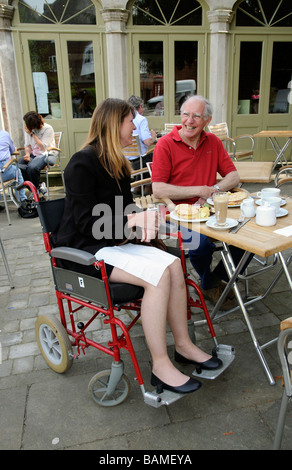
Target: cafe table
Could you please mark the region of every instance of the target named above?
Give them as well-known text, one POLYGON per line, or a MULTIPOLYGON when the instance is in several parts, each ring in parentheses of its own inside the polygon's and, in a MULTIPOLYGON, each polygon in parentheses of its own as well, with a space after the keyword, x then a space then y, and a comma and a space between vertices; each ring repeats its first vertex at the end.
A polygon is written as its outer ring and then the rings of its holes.
POLYGON ((282 159, 283 159, 286 165, 288 163, 285 157, 285 152, 289 146, 292 139, 292 130, 265 130, 253 135, 256 137, 260 137, 269 138, 272 146, 275 153, 276 158, 273 165, 273 171, 278 163, 283 164, 282 159), (281 146, 278 140, 280 138, 286 139, 285 143, 281 146))
MULTIPOLYGON (((233 162, 239 174, 241 183, 268 183, 272 180, 271 176, 273 168, 273 162, 251 161, 253 162, 247 161, 242 162, 233 162)), ((221 177, 218 173, 217 176, 217 181, 220 181, 221 177)))
MULTIPOLYGON (((263 345, 259 344, 249 318, 247 307, 253 303, 266 297, 272 289, 284 272, 292 292, 292 281, 288 269, 292 254, 285 260, 283 253, 286 250, 292 249, 292 235, 286 236, 275 233, 276 230, 290 226, 292 227, 292 199, 287 198, 283 207, 288 211, 287 215, 277 218, 276 226, 268 227, 258 226, 254 217, 247 223, 236 233, 232 233, 227 230, 217 230, 208 226, 204 221, 200 223, 196 222, 190 223, 180 222, 180 224, 196 232, 199 232, 221 242, 222 246, 221 254, 229 279, 225 289, 210 315, 211 319, 217 319, 221 316, 238 309, 242 311, 246 323, 255 348, 270 384, 274 386, 275 382, 263 353, 263 349, 276 342, 276 338, 263 345), (276 271, 278 260, 280 264, 280 269, 276 272, 272 282, 264 294, 255 298, 243 301, 241 294, 235 281, 240 277, 244 277, 239 274, 250 254, 251 253, 266 258, 274 254, 275 261, 274 265, 258 269, 260 273, 266 269, 272 269, 276 271), (221 305, 232 287, 239 305, 228 312, 218 313, 221 305), (235 268, 229 248, 230 244, 242 249, 244 254, 239 264, 235 268)), ((228 218, 237 219, 240 214, 240 208, 228 208, 228 218)), ((258 274, 254 273, 251 277, 258 274)))

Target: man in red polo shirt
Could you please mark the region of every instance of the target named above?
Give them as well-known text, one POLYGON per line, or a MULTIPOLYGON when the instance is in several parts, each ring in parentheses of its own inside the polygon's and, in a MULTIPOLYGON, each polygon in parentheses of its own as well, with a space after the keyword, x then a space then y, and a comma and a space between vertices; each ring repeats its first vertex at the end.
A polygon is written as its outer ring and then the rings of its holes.
MULTIPOLYGON (((231 159, 223 146, 222 142, 213 133, 206 133, 204 129, 212 119, 212 106, 203 96, 195 95, 188 98, 184 103, 181 110, 181 126, 175 126, 171 132, 160 139, 156 145, 153 156, 152 175, 152 187, 154 196, 158 198, 169 197, 175 204, 186 203, 192 204, 198 201, 201 205, 217 191, 227 191, 238 185, 240 177, 231 159), (222 176, 222 180, 216 185, 217 172, 222 176)), ((214 303, 218 300, 225 286, 224 281, 228 281, 228 277, 221 260, 211 273, 211 264, 215 246, 207 236, 191 232, 191 241, 189 253, 190 261, 201 278, 201 288, 204 296, 214 303)), ((243 253, 239 248, 231 247, 232 255, 236 263, 240 260, 243 253)), ((232 298, 228 297, 220 308, 227 310, 233 306, 232 298)))

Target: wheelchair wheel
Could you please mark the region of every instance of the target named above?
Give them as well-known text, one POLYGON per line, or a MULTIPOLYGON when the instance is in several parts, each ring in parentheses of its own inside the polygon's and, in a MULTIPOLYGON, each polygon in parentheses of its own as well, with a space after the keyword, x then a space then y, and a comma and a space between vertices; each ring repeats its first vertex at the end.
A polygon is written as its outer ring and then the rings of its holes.
POLYGON ((67 333, 60 321, 50 316, 41 316, 36 319, 35 329, 38 345, 45 360, 52 370, 58 373, 64 373, 70 368, 73 362, 72 350, 72 346, 67 333))
POLYGON ((106 395, 107 389, 107 385, 111 374, 111 370, 104 370, 94 375, 90 381, 88 387, 88 391, 90 396, 94 402, 101 406, 108 407, 112 407, 120 404, 125 401, 129 393, 130 389, 130 383, 127 377, 123 374, 114 391, 111 395, 106 395))

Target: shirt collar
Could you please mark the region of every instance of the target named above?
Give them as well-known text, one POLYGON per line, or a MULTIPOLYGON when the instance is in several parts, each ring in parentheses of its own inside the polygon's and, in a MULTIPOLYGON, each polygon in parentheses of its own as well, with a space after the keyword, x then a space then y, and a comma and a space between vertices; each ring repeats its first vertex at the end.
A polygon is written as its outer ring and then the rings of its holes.
MULTIPOLYGON (((173 140, 178 141, 184 142, 185 143, 182 139, 178 131, 183 127, 180 125, 175 125, 172 131, 172 136, 173 140)), ((207 138, 207 133, 203 130, 202 130, 200 139, 199 143, 197 147, 201 144, 201 142, 207 138)))

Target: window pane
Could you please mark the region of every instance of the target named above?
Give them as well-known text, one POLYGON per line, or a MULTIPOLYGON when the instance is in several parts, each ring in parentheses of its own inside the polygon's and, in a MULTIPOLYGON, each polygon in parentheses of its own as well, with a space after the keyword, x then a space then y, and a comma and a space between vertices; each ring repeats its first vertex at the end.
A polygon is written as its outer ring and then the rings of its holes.
POLYGON ((194 25, 202 25, 202 8, 199 2, 195 0, 167 0, 167 2, 164 0, 136 0, 133 6, 133 24, 136 25, 194 25))
POLYGON ((183 0, 185 1, 181 0, 177 6, 177 0, 175 0, 171 2, 172 4, 173 12, 171 20, 170 19, 171 24, 180 25, 202 25, 202 8, 198 1, 183 0))
POLYGON ((238 104, 238 114, 258 114, 259 110, 260 90, 259 88, 260 84, 261 60, 262 50, 262 42, 241 42, 240 55, 239 85, 238 104))
POLYGON ((61 118, 61 112, 58 83, 57 70, 57 62, 56 58, 55 45, 54 41, 39 41, 29 40, 29 49, 34 88, 36 107, 37 112, 42 115, 47 119, 52 118, 56 119, 61 118))
POLYGON ((239 4, 236 15, 236 26, 270 26, 292 27, 292 17, 291 0, 272 0, 263 2, 259 0, 244 0, 239 4))
POLYGON ((19 10, 20 22, 25 23, 49 23, 84 24, 96 24, 96 12, 91 0, 78 0, 78 2, 74 0, 19 0, 19 10))
POLYGON ((74 118, 87 118, 91 117, 96 105, 95 75, 94 70, 93 43, 89 41, 68 41, 68 55, 70 75, 70 81, 72 100, 72 112, 74 118))
POLYGON ((271 81, 269 113, 289 113, 289 99, 288 95, 290 91, 292 75, 292 64, 291 60, 292 54, 292 42, 274 42, 273 47, 273 55, 272 64, 271 81))
POLYGON ((179 116, 181 106, 187 96, 195 93, 197 81, 197 66, 198 44, 196 41, 176 41, 175 44, 175 108, 175 114, 179 116))
POLYGON ((140 95, 144 102, 144 115, 149 115, 162 116, 164 113, 164 97, 163 95, 164 91, 163 68, 163 44, 161 41, 157 42, 151 41, 139 41, 139 48, 140 78, 140 95))
POLYGON ((96 16, 95 7, 93 6, 91 1, 87 0, 85 1, 83 0, 83 4, 78 0, 78 3, 71 0, 62 18, 62 23, 71 24, 96 24, 96 16), (86 4, 91 6, 86 6, 86 4))

